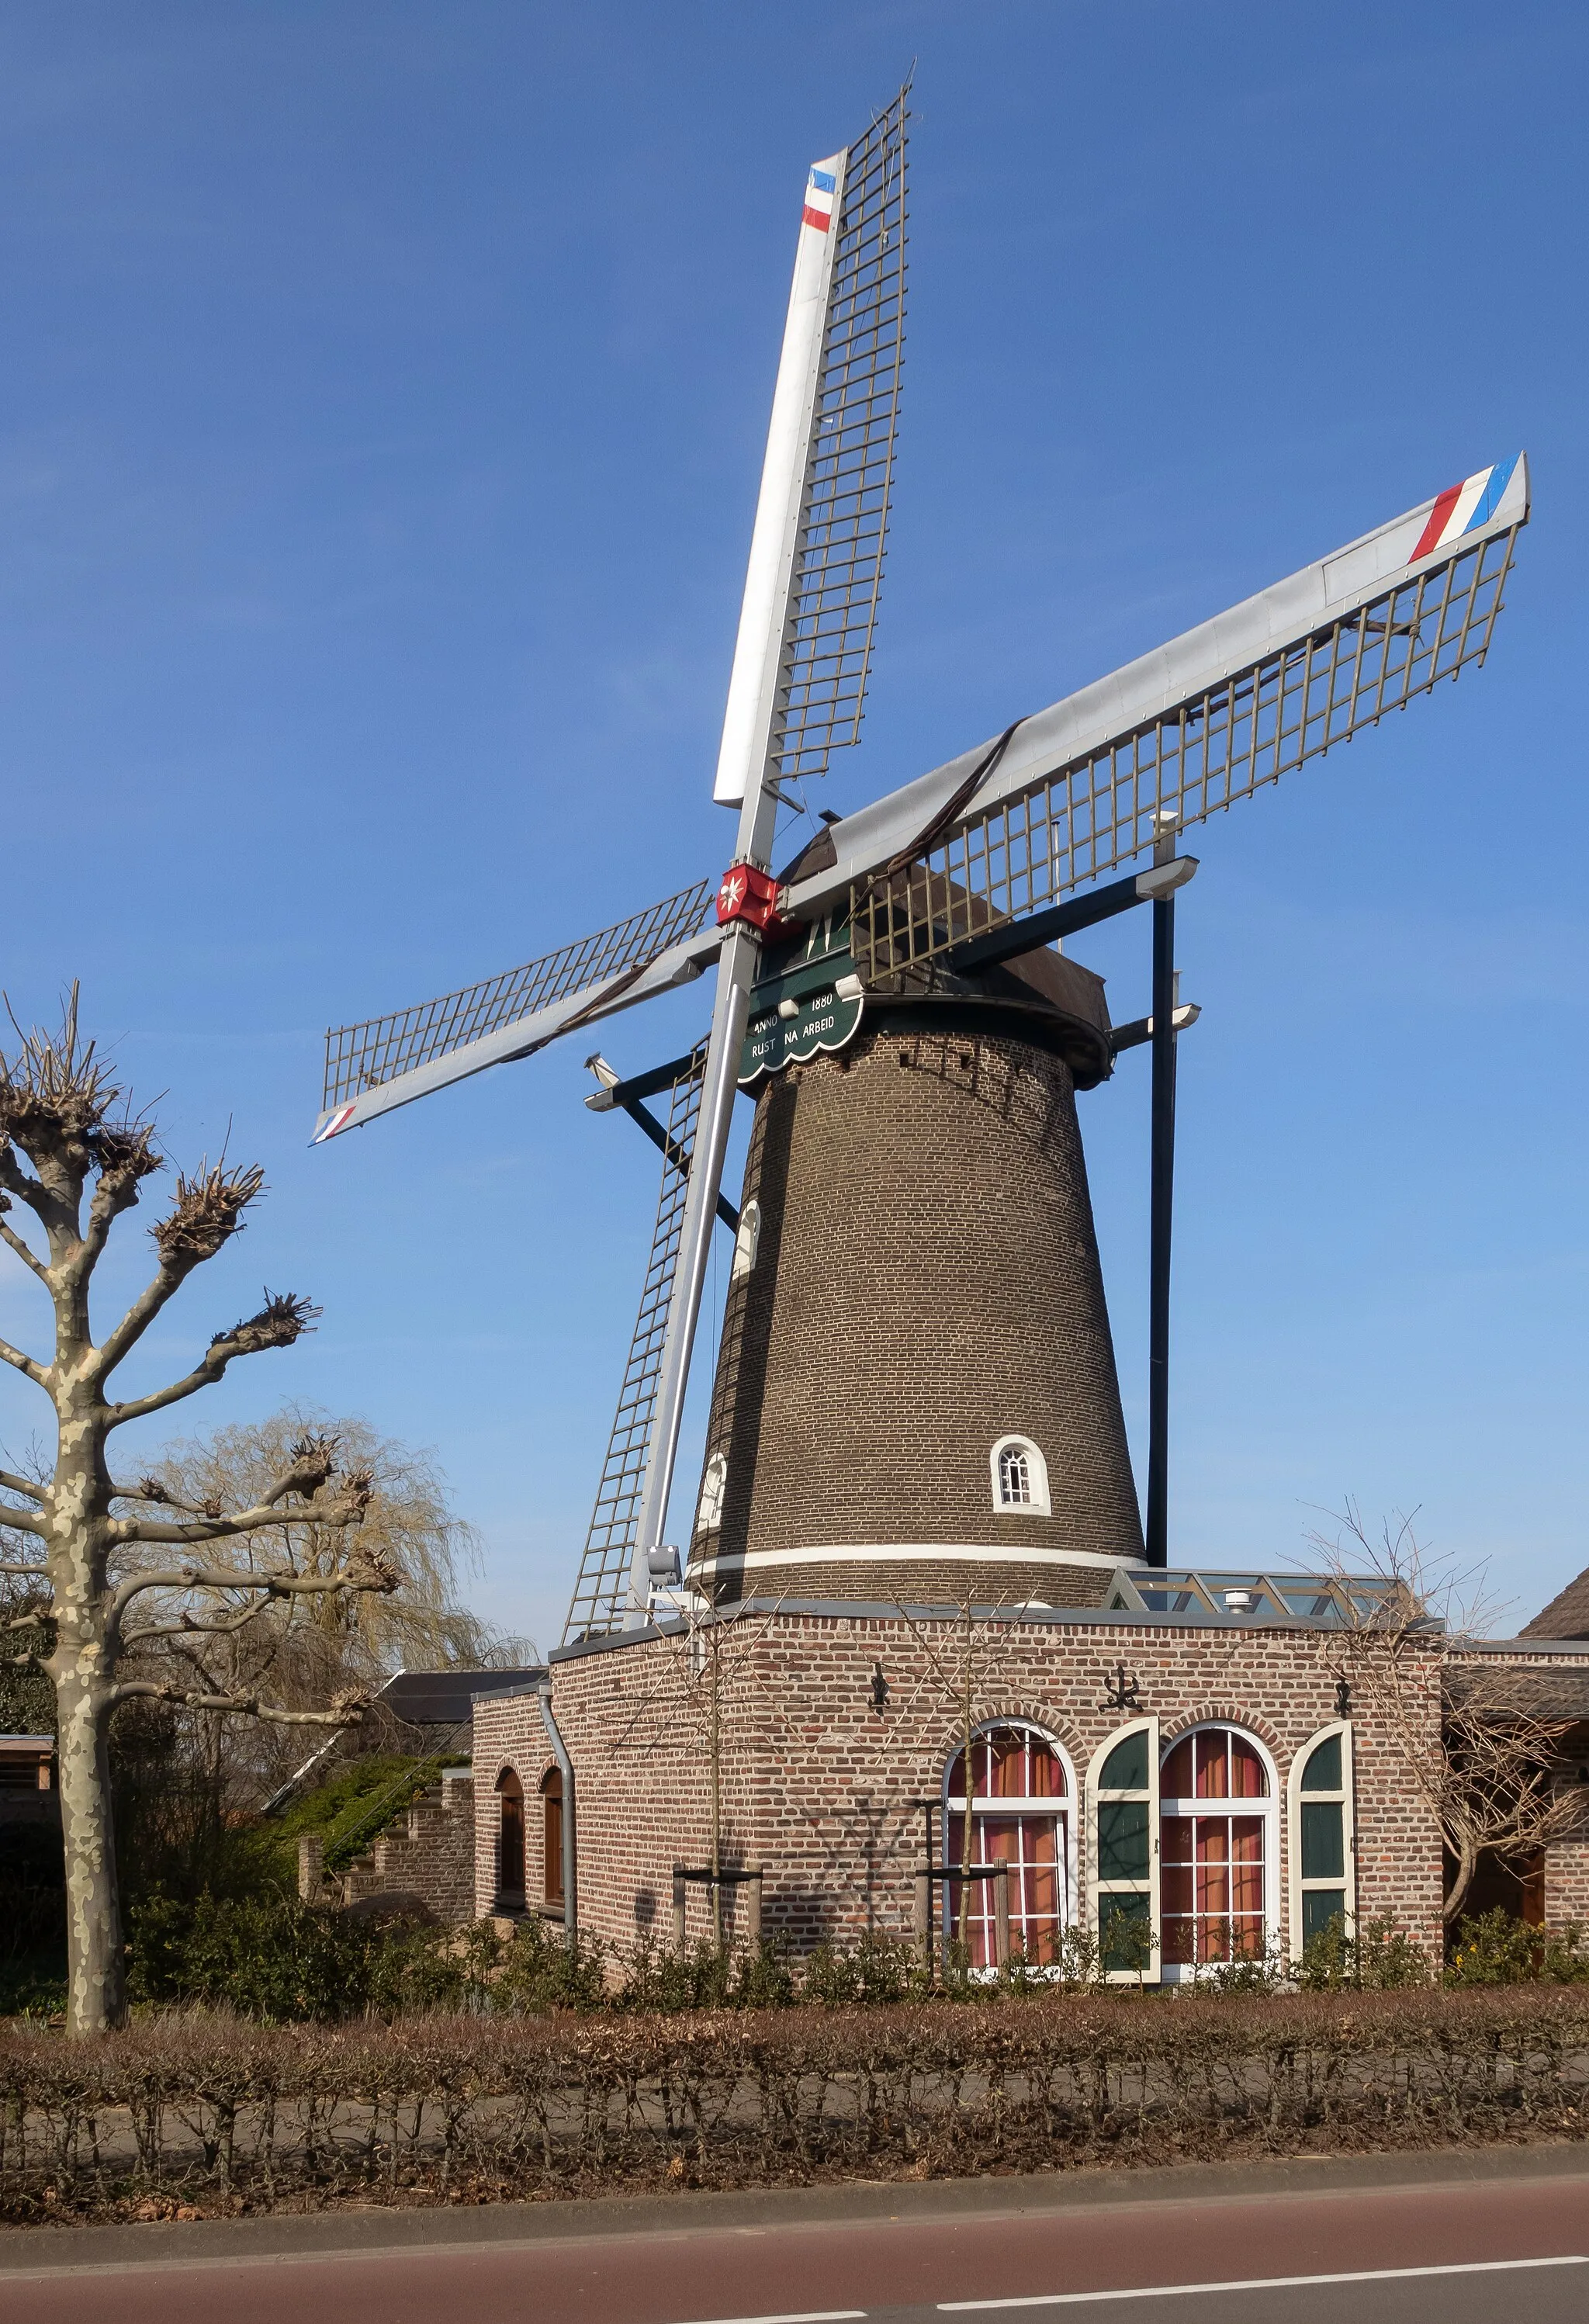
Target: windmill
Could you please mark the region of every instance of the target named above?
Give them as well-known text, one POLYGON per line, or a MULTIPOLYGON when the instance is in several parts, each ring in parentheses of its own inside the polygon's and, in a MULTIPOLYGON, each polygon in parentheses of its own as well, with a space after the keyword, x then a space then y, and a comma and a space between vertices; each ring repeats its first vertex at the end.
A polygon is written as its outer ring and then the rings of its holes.
MULTIPOLYGON (((596 1108, 629 1111, 663 1151, 662 1185, 644 1291, 568 1629, 575 1637, 643 1620, 651 1582, 671 1562, 662 1545, 714 1220, 746 1230, 721 1190, 735 1091, 852 1040, 864 1011, 1019 968, 1071 933, 1145 901, 1153 917, 1153 1274, 1147 1562, 1165 1563, 1169 1184, 1177 1011, 1173 973, 1173 897, 1196 863, 1177 851, 1180 834, 1484 659, 1529 499, 1526 459, 1502 460, 849 816, 834 818, 781 879, 771 871, 779 810, 797 783, 858 738, 883 562, 904 340, 907 91, 902 88, 855 143, 810 168, 713 793, 739 816, 731 867, 598 933, 465 991, 330 1034, 318 1144, 494 1065, 518 1058, 716 969, 710 1033, 686 1056, 624 1082, 597 1057, 596 1108), (644 1102, 666 1095, 665 1124, 644 1102)), ((1141 1025, 1113 1035, 1113 1048, 1149 1033, 1141 1025)), ((1086 1004, 1066 1019, 1084 1039, 1086 1004)))

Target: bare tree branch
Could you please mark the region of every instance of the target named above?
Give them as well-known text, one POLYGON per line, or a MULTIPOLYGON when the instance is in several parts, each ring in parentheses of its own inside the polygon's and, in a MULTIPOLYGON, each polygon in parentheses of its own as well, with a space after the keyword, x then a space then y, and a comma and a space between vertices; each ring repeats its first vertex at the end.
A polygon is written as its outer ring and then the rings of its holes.
POLYGON ((9 1527, 42 1538, 47 1537, 48 1529, 45 1520, 35 1512, 0 1504, 0 1530, 9 1527))
POLYGON ((26 1494, 41 1503, 46 1499, 45 1488, 14 1472, 0 1470, 0 1489, 26 1494))
POLYGON ((120 1585, 110 1600, 108 1621, 117 1631, 124 1609, 138 1596, 152 1589, 248 1593, 268 1599, 316 1596, 367 1591, 386 1593, 400 1588, 402 1576, 376 1558, 360 1562, 356 1557, 347 1567, 329 1575, 302 1575, 273 1570, 191 1567, 140 1572, 120 1585))
POLYGON ((1313 1543, 1345 1580, 1347 1542, 1381 1587, 1364 1613, 1349 1590, 1339 1593, 1355 1618, 1320 1642, 1325 1664, 1385 1729, 1413 1789, 1437 1823, 1455 1868, 1443 1908, 1447 1925, 1459 1918, 1482 1858, 1489 1854, 1514 1865, 1584 1831, 1585 1809, 1575 1793, 1557 1793, 1551 1780, 1551 1764, 1572 1721, 1542 1716, 1530 1705, 1526 1683, 1503 1662, 1488 1663, 1474 1651, 1474 1631, 1485 1610, 1482 1571, 1454 1572, 1431 1557, 1406 1517, 1371 1537, 1353 1502, 1347 1501, 1335 1540, 1315 1534, 1313 1543), (1455 1622, 1435 1609, 1443 1603, 1455 1613, 1455 1622))
MULTIPOLYGON (((23 1238, 0 1214, 0 1239, 47 1288, 51 1287, 48 1267, 35 1254, 23 1238)), ((10 1206, 0 1196, 0 1210, 10 1206)))
POLYGON ((139 1699, 159 1701, 213 1713, 250 1716, 275 1725, 347 1728, 363 1723, 367 1706, 363 1695, 332 1703, 332 1707, 323 1711, 293 1711, 266 1702, 256 1694, 221 1694, 152 1681, 124 1681, 110 1691, 110 1700, 115 1703, 139 1699))
MULTIPOLYGON (((294 1344, 321 1311, 296 1295, 273 1295, 266 1289, 264 1306, 254 1315, 216 1336, 202 1360, 190 1373, 164 1388, 108 1408, 107 1427, 114 1428, 168 1407, 219 1381, 230 1361, 239 1357, 294 1344)), ((126 1351, 125 1347, 104 1364, 101 1372, 107 1373, 126 1351)))
POLYGON ((200 1545, 274 1527, 284 1528, 305 1523, 337 1529, 358 1524, 367 1511, 371 1497, 370 1480, 360 1474, 348 1478, 341 1494, 323 1499, 318 1498, 285 1510, 268 1502, 228 1516, 200 1516, 185 1524, 163 1525, 146 1519, 118 1518, 112 1521, 112 1530, 116 1540, 155 1545, 200 1545))
POLYGON ((48 1388, 49 1377, 46 1369, 4 1340, 0 1338, 0 1360, 7 1363, 42 1388, 48 1388))

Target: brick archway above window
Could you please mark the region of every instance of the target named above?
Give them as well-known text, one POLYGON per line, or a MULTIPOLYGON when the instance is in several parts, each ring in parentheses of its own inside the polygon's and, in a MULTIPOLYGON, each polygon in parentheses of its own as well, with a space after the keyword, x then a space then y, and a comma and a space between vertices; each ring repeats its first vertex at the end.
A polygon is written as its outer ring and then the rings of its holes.
POLYGON ((1284 1744, 1277 1730, 1264 1719, 1245 1707, 1224 1702, 1210 1701, 1160 1720, 1161 1747, 1167 1750, 1172 1743, 1196 1728, 1213 1725, 1229 1725, 1242 1728, 1258 1738, 1277 1759, 1289 1756, 1289 1747, 1284 1744))

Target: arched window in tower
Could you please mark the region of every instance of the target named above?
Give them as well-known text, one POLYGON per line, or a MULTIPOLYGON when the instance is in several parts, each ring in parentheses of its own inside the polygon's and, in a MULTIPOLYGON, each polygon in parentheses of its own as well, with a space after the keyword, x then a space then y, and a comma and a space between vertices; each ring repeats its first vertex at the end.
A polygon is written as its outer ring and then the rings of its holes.
POLYGON ((695 1529, 697 1535, 716 1529, 721 1524, 726 1479, 726 1459, 722 1453, 715 1453, 706 1463, 704 1468, 695 1529))
MULTIPOLYGON (((1058 1960, 1061 1932, 1072 1921, 1071 1780, 1063 1755, 1052 1739, 1025 1723, 1002 1723, 984 1729, 972 1739, 971 1858, 973 1868, 1008 1864, 1011 1942, 1033 1964, 1048 1965, 1058 1960)), ((945 1935, 952 1942, 960 1929, 960 1887, 969 1888, 966 1935, 973 1967, 990 1968, 996 1964, 996 1917, 993 1879, 943 1883, 945 1935)), ((965 1751, 954 1757, 945 1780, 945 1865, 962 1863, 967 1813, 965 1751)))
POLYGON ((1274 1786, 1266 1757, 1254 1738, 1233 1727, 1211 1724, 1177 1739, 1164 1758, 1160 1776, 1162 1957, 1166 1977, 1194 1975, 1205 1964, 1263 1957, 1277 1916, 1272 1891, 1277 1866, 1274 1786))
POLYGON ((993 1508, 999 1514, 1025 1517, 1050 1515, 1049 1480, 1045 1458, 1034 1442, 1022 1436, 1010 1435, 999 1439, 989 1453, 993 1508))
POLYGON ((731 1271, 731 1281, 737 1282, 749 1276, 756 1263, 761 1229, 761 1213, 759 1202, 753 1198, 742 1209, 734 1242, 731 1271))
POLYGON ((561 1906, 564 1903, 563 1858, 563 1779, 560 1768, 553 1767, 543 1776, 540 1786, 543 1828, 543 1897, 548 1905, 561 1906))
POLYGON ((497 1853, 497 1888, 500 1900, 505 1904, 522 1907, 525 1892, 525 1824, 523 1788, 519 1775, 509 1767, 499 1775, 495 1786, 499 1805, 499 1822, 497 1853))

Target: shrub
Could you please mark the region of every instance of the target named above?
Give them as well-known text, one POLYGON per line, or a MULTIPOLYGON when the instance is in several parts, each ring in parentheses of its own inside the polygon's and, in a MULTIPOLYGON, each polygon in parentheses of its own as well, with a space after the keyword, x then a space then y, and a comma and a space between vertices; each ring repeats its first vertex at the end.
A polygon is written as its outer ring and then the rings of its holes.
POLYGON ((1476 1917, 1462 1919, 1454 1936, 1444 1980, 1453 1986, 1496 1987, 1538 1982, 1569 1984, 1589 1981, 1589 1944, 1583 1926, 1574 1922, 1552 1928, 1521 1923, 1498 1907, 1476 1917))
POLYGON ((0 2032, 0 2216, 149 2216, 149 2203, 208 2208, 533 2197, 642 2187, 749 2186, 837 2177, 916 2177, 1360 2149, 1464 2147, 1522 2139, 1582 2139, 1589 2119, 1589 1991, 1534 1985, 1501 1990, 1185 1997, 1172 2006, 1144 2006, 1133 1995, 1038 1997, 1009 2009, 946 2002, 680 2015, 417 2015, 394 2027, 261 2027, 220 2015, 167 2014, 117 2034, 69 2043, 32 2027, 0 2032))
POLYGON ((1434 1979, 1430 1961, 1410 1936, 1388 1915, 1369 1916, 1359 1923, 1355 1935, 1349 1934, 1343 1916, 1335 1915, 1308 1941, 1300 1961, 1293 1966, 1292 1979, 1305 1991, 1326 1992, 1345 1989, 1377 1991, 1410 1990, 1428 1986, 1434 1979))
POLYGON ((231 1898, 204 1895, 192 1902, 155 1895, 132 1908, 128 1994, 134 2002, 198 2004, 229 2009, 265 2024, 344 2019, 370 2012, 389 2017, 408 2010, 462 2006, 467 1997, 476 1955, 467 1939, 446 1943, 434 1930, 403 1923, 374 1924, 280 1895, 231 1898))

